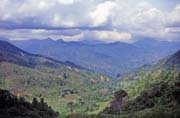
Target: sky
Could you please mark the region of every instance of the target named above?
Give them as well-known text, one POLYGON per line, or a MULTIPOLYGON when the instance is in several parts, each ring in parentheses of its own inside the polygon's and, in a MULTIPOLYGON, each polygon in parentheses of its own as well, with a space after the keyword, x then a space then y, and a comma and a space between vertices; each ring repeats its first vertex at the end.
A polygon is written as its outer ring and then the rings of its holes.
POLYGON ((130 43, 142 38, 150 38, 158 40, 169 41, 180 41, 180 4, 179 0, 0 0, 0 37, 4 37, 13 40, 43 39, 50 38, 55 40, 62 39, 66 41, 96 40, 107 42, 114 42, 118 41, 123 42, 130 43))

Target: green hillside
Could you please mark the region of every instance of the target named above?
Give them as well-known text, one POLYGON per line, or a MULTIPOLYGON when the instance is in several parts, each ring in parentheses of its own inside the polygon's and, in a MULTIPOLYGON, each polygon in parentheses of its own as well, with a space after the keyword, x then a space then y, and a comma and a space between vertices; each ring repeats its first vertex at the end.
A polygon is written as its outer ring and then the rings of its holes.
POLYGON ((61 62, 45 57, 37 55, 30 54, 6 42, 0 42, 0 88, 8 90, 14 94, 18 96, 23 96, 27 99, 30 100, 34 97, 40 98, 41 97, 45 98, 49 105, 53 106, 53 108, 61 113, 70 113, 70 108, 68 108, 68 103, 73 103, 73 108, 77 108, 72 112, 77 113, 83 112, 84 113, 96 111, 100 107, 96 103, 109 100, 110 96, 115 88, 112 88, 112 84, 111 79, 106 76, 94 72, 80 67, 70 62, 61 62))
POLYGON ((180 93, 180 51, 151 65, 142 67, 133 72, 126 74, 113 83, 109 77, 83 68, 70 62, 60 62, 50 58, 28 53, 6 42, 0 42, 0 88, 8 90, 19 98, 23 97, 30 102, 35 97, 39 100, 42 98, 56 111, 60 113, 59 117, 76 118, 147 118, 180 118, 180 93), (117 85, 120 90, 117 92, 117 85), (115 92, 114 96, 112 99, 113 92, 115 92))
POLYGON ((180 64, 180 51, 179 51, 173 55, 163 59, 157 63, 150 66, 146 66, 139 69, 131 73, 125 75, 117 82, 120 88, 120 90, 115 92, 114 96, 111 101, 112 102, 101 103, 106 106, 108 106, 98 114, 90 115, 77 114, 69 115, 69 117, 67 118, 179 118, 180 116, 180 68, 179 70, 180 64))
POLYGON ((110 106, 105 109, 102 113, 107 114, 114 114, 119 115, 124 118, 125 117, 129 118, 133 117, 138 118, 179 118, 180 116, 180 110, 179 112, 180 106, 180 55, 180 51, 179 51, 173 55, 166 58, 151 66, 147 67, 143 67, 136 71, 125 75, 126 76, 122 77, 119 83, 120 88, 123 89, 116 92, 114 97, 110 104, 110 106))
POLYGON ((124 89, 128 91, 130 96, 133 98, 140 94, 143 90, 147 90, 149 89, 151 84, 153 84, 158 83, 163 81, 164 82, 174 81, 179 75, 180 71, 180 51, 179 51, 173 55, 163 59, 160 61, 150 66, 146 66, 139 69, 133 72, 127 74, 120 78, 119 86, 124 89))

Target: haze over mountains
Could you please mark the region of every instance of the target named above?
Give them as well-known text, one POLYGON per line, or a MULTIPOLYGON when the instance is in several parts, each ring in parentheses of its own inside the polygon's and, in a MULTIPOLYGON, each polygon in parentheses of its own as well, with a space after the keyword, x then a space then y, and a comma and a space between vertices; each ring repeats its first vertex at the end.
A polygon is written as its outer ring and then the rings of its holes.
POLYGON ((119 76, 122 74, 133 70, 144 65, 149 64, 169 55, 172 54, 177 51, 180 47, 180 43, 178 42, 159 41, 157 40, 142 38, 142 39, 130 44, 126 43, 117 42, 113 43, 106 43, 99 41, 94 40, 90 41, 67 42, 66 42, 62 40, 54 40, 47 38, 49 39, 39 40, 34 39, 32 40, 9 40, 11 43, 24 50, 35 54, 39 54, 47 56, 55 59, 61 61, 70 61, 85 68, 93 70, 102 73, 106 74, 113 77, 119 76))
POLYGON ((78 105, 81 103, 77 103, 77 110, 82 111, 81 108, 85 112, 89 108, 91 112, 99 108, 95 104, 99 101, 103 101, 110 97, 108 94, 110 95, 114 89, 112 85, 111 79, 106 76, 97 73, 80 67, 76 65, 71 62, 62 62, 46 57, 29 53, 20 49, 9 43, 5 41, 0 41, 0 88, 8 90, 12 93, 17 96, 22 96, 27 98, 25 99, 31 99, 34 97, 43 97, 52 107, 58 111, 65 113, 69 112, 65 107, 69 102, 76 101, 80 99, 84 101, 84 106, 78 105), (88 98, 89 95, 92 98, 88 98))

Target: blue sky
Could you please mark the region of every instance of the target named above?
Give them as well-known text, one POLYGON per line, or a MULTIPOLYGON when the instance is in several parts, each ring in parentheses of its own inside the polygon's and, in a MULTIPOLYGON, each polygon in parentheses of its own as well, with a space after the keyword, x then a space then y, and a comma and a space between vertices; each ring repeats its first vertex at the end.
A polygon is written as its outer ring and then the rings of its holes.
POLYGON ((146 37, 155 39, 159 40, 174 41, 180 41, 180 4, 179 0, 0 0, 0 36, 12 39, 20 40, 35 39, 40 39, 51 38, 56 40, 58 39, 62 39, 66 41, 76 41, 88 39, 91 40, 98 40, 108 42, 113 42, 118 41, 131 43, 136 39, 140 39, 140 37, 146 37))

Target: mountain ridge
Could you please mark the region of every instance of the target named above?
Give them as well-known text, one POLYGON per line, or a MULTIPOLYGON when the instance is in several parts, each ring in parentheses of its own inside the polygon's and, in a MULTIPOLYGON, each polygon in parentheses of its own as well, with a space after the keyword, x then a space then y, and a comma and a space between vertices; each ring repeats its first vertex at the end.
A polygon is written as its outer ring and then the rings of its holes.
POLYGON ((144 67, 141 68, 135 72, 130 73, 123 77, 119 81, 120 90, 116 92, 115 93, 113 98, 109 106, 104 109, 101 113, 102 114, 107 114, 120 115, 122 117, 129 118, 133 117, 140 118, 161 118, 162 116, 165 118, 176 118, 180 116, 179 112, 180 96, 179 91, 180 93, 180 70, 179 72, 180 64, 180 50, 177 51, 177 52, 172 55, 171 55, 148 67, 144 69, 144 67))
MULTIPOLYGON (((46 56, 44 56, 37 54, 32 54, 21 49, 16 47, 8 42, 6 41, 0 40, 0 61, 15 62, 18 62, 14 60, 17 58, 17 61, 19 58, 21 62, 22 61, 27 60, 27 64, 28 63, 31 63, 29 64, 25 65, 30 67, 30 66, 34 67, 32 66, 37 63, 32 64, 34 63, 28 62, 28 61, 32 61, 30 59, 26 59, 32 56, 33 57, 43 58, 56 63, 63 64, 69 66, 73 66, 80 69, 86 69, 84 68, 79 66, 71 62, 62 62, 46 56), (8 56, 12 56, 15 58, 13 59, 8 60, 8 56), (1 58, 6 55, 7 56, 7 60, 6 58, 1 58), (22 58, 24 57, 25 59, 22 58), (17 55, 19 56, 16 56, 17 55)), ((16 64, 18 63, 14 63, 16 64)))
POLYGON ((77 104, 77 114, 81 111, 86 112, 90 112, 86 110, 90 108, 92 112, 100 107, 95 104, 98 102, 107 100, 111 96, 109 96, 116 87, 111 86, 113 83, 111 79, 107 76, 87 69, 81 68, 77 65, 71 62, 67 62, 59 63, 59 61, 55 61, 52 59, 47 57, 35 55, 30 53, 30 54, 12 45, 7 42, 0 42, 0 88, 3 89, 8 90, 15 95, 25 97, 28 101, 34 97, 38 97, 40 96, 44 98, 47 102, 49 104, 57 111, 61 113, 69 113, 69 110, 65 106, 70 102, 77 101, 73 104, 77 104), (83 100, 85 103, 83 107, 80 104, 79 99, 83 100), (88 96, 92 96, 89 99, 88 96), (9 49, 4 49, 7 48, 9 49))
POLYGON ((124 43, 120 42, 108 43, 97 43, 92 44, 85 41, 73 42, 67 42, 60 40, 61 41, 57 40, 47 39, 49 40, 31 40, 15 41, 11 40, 10 42, 26 51, 37 54, 45 55, 54 59, 65 62, 66 61, 70 61, 82 67, 102 73, 110 76, 115 78, 117 75, 121 75, 124 73, 132 71, 139 67, 140 67, 145 64, 149 64, 153 62, 155 62, 175 52, 179 49, 180 45, 180 43, 176 42, 169 42, 146 39, 139 40, 131 44, 124 43))

